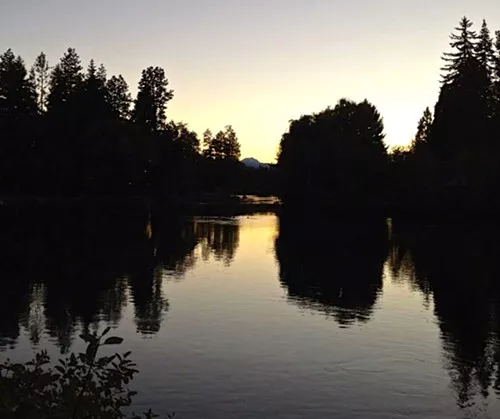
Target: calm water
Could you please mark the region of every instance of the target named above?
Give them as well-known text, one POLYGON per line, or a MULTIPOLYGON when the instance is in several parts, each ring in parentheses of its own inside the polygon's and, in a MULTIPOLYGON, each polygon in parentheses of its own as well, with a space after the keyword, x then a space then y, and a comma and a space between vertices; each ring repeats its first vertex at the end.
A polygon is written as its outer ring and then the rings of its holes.
POLYGON ((46 348, 54 355, 83 348, 77 337, 82 329, 101 329, 111 324, 125 340, 122 351, 132 350, 141 371, 134 383, 139 392, 137 410, 153 407, 159 413, 175 412, 178 418, 458 418, 500 418, 500 329, 499 226, 480 222, 457 224, 396 223, 389 220, 347 220, 319 217, 302 220, 265 215, 230 217, 180 217, 154 216, 152 220, 138 213, 120 217, 111 211, 66 212, 20 211, 1 215, 0 308, 0 358, 27 359, 35 349, 46 348))

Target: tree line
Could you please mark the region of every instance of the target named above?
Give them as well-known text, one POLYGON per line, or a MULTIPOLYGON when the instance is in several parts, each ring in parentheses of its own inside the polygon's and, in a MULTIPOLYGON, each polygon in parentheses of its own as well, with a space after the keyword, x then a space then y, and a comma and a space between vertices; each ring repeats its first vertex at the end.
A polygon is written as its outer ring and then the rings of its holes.
POLYGON ((240 163, 240 145, 235 131, 230 124, 214 135, 208 129, 203 135, 203 143, 187 124, 167 120, 166 110, 174 95, 163 68, 150 66, 142 71, 136 97, 132 98, 128 84, 122 75, 108 75, 105 67, 91 60, 85 71, 76 50, 70 47, 53 67, 42 51, 29 70, 23 59, 10 49, 0 55, 0 195, 86 196, 105 195, 130 195, 159 197, 163 199, 188 197, 201 192, 211 192, 217 189, 227 193, 233 192, 246 172, 240 163))
POLYGON ((492 36, 485 20, 477 33, 468 17, 464 17, 451 35, 451 51, 444 53, 440 93, 433 110, 426 107, 411 146, 390 151, 385 144, 383 119, 376 107, 367 100, 356 102, 343 97, 334 107, 290 121, 289 128, 280 141, 276 170, 257 170, 245 168, 240 162, 240 145, 235 131, 230 124, 216 134, 206 130, 201 141, 187 124, 167 120, 167 108, 174 95, 164 70, 158 66, 143 69, 135 99, 131 96, 127 82, 121 75, 108 76, 105 67, 91 60, 85 72, 76 50, 69 48, 57 64, 52 67, 42 52, 28 71, 23 59, 9 50, 0 56, 0 195, 92 196, 97 195, 147 196, 169 201, 188 200, 208 192, 217 192, 225 196, 236 193, 278 194, 286 205, 308 207, 313 204, 353 211, 357 209, 391 212, 405 211, 476 210, 500 210, 495 192, 500 184, 500 30, 492 36))
POLYGON ((500 30, 492 36, 485 20, 478 34, 473 29, 473 23, 465 16, 451 35, 451 52, 444 53, 440 92, 434 111, 427 107, 419 121, 416 136, 409 147, 397 148, 390 153, 384 143, 383 121, 375 106, 366 100, 359 103, 342 98, 335 107, 291 121, 289 129, 281 139, 278 158, 281 180, 280 194, 285 203, 309 206, 312 200, 348 210, 363 208, 397 212, 454 210, 496 210, 500 208, 496 195, 500 182, 500 30))

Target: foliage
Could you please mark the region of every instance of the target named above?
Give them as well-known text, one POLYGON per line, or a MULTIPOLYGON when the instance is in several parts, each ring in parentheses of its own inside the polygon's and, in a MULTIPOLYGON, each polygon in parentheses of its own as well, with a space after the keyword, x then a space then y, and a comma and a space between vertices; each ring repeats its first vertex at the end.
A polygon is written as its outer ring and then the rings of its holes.
POLYGON ((143 71, 139 85, 137 98, 135 102, 134 116, 134 121, 150 131, 157 131, 164 127, 166 120, 166 113, 167 104, 173 97, 173 90, 168 89, 169 83, 162 68, 158 67, 149 67, 143 71))
POLYGON ((86 197, 107 195, 128 197, 137 196, 162 200, 195 199, 200 189, 216 181, 227 194, 229 190, 223 179, 235 179, 240 153, 240 146, 235 132, 230 125, 218 133, 212 144, 204 144, 214 156, 207 156, 202 152, 197 134, 185 124, 166 120, 167 103, 174 97, 164 70, 160 67, 148 67, 142 71, 137 97, 133 100, 127 83, 122 75, 112 75, 108 78, 105 66, 96 64, 92 58, 85 71, 76 49, 68 48, 58 63, 51 67, 45 54, 40 52, 29 73, 22 59, 9 50, 0 56, 0 134, 0 188, 0 194, 86 197))
POLYGON ((33 80, 29 77, 24 62, 20 56, 16 57, 10 48, 4 54, 0 55, 0 118, 10 118, 17 119, 31 115, 35 112, 36 108, 35 88, 33 84, 33 80))
MULTIPOLYGON (((87 344, 86 353, 72 354, 65 359, 60 359, 56 365, 52 365, 46 350, 36 354, 33 360, 25 364, 6 362, 0 365, 0 417, 7 419, 21 418, 26 419, 35 418, 48 419, 62 418, 113 419, 126 417, 124 410, 129 407, 136 392, 130 390, 128 386, 137 372, 136 365, 129 359, 130 352, 110 356, 96 357, 100 346, 120 344, 124 339, 117 337, 105 337, 111 328, 107 327, 100 336, 86 332, 80 336, 87 344)), ((141 416, 131 415, 133 419, 158 417, 150 411, 141 416)))
POLYGON ((130 107, 132 101, 128 85, 122 75, 112 76, 106 83, 106 87, 107 101, 111 110, 118 118, 127 119, 130 115, 130 107))
POLYGON ((313 199, 317 202, 329 203, 339 208, 355 206, 365 207, 378 204, 383 192, 384 174, 387 162, 387 152, 384 144, 383 121, 376 108, 366 100, 358 103, 342 98, 333 109, 329 108, 316 114, 302 116, 300 119, 291 121, 289 131, 282 136, 278 158, 278 164, 282 179, 282 199, 286 202, 302 202, 313 199))
POLYGON ((80 58, 74 48, 69 48, 63 56, 58 64, 54 68, 51 74, 50 85, 50 93, 48 97, 48 109, 56 112, 67 113, 72 116, 75 117, 78 95, 81 90, 84 77, 80 58))
POLYGON ((433 117, 432 113, 427 106, 422 116, 418 123, 417 132, 414 139, 412 143, 412 147, 413 151, 417 152, 417 148, 419 150, 426 147, 427 143, 432 127, 433 121, 433 117))
POLYGON ((241 155, 239 142, 235 132, 232 126, 228 124, 223 131, 219 131, 214 138, 209 130, 205 131, 204 136, 204 149, 203 153, 205 157, 214 160, 230 160, 239 161, 241 155))
POLYGON ((32 68, 34 74, 35 86, 35 90, 37 97, 37 102, 38 112, 42 113, 46 111, 47 103, 47 98, 49 86, 50 78, 50 69, 49 62, 44 52, 41 52, 37 57, 34 64, 32 68))

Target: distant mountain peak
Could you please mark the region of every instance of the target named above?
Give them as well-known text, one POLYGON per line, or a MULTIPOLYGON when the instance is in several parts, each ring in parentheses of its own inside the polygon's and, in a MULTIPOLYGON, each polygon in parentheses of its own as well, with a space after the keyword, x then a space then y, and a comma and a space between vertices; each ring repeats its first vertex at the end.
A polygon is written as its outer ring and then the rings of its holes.
POLYGON ((248 157, 250 158, 246 158, 241 161, 245 166, 255 168, 260 168, 261 164, 258 160, 252 157, 248 157))
POLYGON ((251 157, 241 160, 241 162, 247 167, 259 169, 257 168, 268 168, 271 166, 268 164, 259 162, 258 160, 252 157, 251 157))

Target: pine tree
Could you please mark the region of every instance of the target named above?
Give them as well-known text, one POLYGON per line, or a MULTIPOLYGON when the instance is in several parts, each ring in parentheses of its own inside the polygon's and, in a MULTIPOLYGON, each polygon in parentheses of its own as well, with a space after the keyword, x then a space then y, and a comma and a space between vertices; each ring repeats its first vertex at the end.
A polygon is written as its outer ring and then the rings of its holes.
POLYGON ((494 63, 494 73, 493 77, 496 84, 500 83, 500 30, 499 30, 495 32, 495 42, 494 63))
POLYGON ((464 17, 456 30, 460 33, 451 35, 451 46, 456 51, 449 53, 445 53, 443 58, 447 64, 443 68, 446 72, 443 76, 443 82, 438 101, 435 108, 433 128, 429 134, 428 143, 434 153, 444 158, 450 158, 458 154, 465 154, 484 147, 491 142, 491 133, 492 99, 491 80, 488 75, 487 66, 489 60, 488 33, 487 27, 484 23, 481 35, 482 39, 478 43, 476 33, 471 29, 473 23, 464 17))
POLYGON ((495 126, 494 131, 496 134, 497 138, 500 137, 500 30, 495 32, 495 45, 494 58, 493 81, 493 86, 494 108, 494 122, 495 126))
POLYGON ((29 76, 26 68, 24 62, 20 56, 16 57, 10 48, 4 54, 0 55, 0 116, 11 118, 16 118, 28 116, 32 116, 36 111, 36 98, 34 90, 33 81, 29 76))
POLYGON ((204 156, 210 159, 219 160, 233 160, 238 161, 240 158, 240 145, 235 132, 231 125, 227 125, 225 129, 218 132, 214 138, 208 129, 204 134, 204 141, 205 147, 204 152, 204 156))
POLYGON ((239 161, 241 153, 240 150, 240 145, 236 134, 232 126, 229 125, 225 127, 223 134, 222 151, 222 158, 228 160, 232 160, 239 161))
POLYGON ((210 150, 210 154, 212 155, 214 160, 223 160, 224 158, 224 150, 225 136, 224 131, 219 131, 212 140, 210 150))
POLYGON ((80 113, 84 116, 95 119, 104 117, 104 116, 108 109, 106 97, 105 85, 106 81, 102 73, 105 73, 105 69, 103 65, 98 70, 93 59, 91 58, 83 84, 82 94, 80 97, 80 113))
POLYGON ((37 101, 38 111, 41 113, 45 112, 47 108, 47 99, 49 90, 50 76, 50 68, 49 63, 44 52, 41 52, 36 59, 34 64, 32 68, 34 73, 35 84, 35 88, 37 96, 37 101))
POLYGON ((104 65, 105 64, 100 64, 99 68, 98 68, 96 73, 96 77, 101 84, 102 82, 102 85, 105 85, 107 81, 107 71, 104 65))
POLYGON ((203 156, 208 159, 214 159, 212 143, 213 141, 213 136, 212 132, 208 129, 203 133, 203 156))
POLYGON ((130 117, 130 106, 132 101, 127 82, 125 80, 122 75, 117 76, 112 76, 106 83, 106 93, 107 101, 112 113, 113 113, 120 118, 127 119, 130 117))
POLYGON ((416 144, 425 144, 427 141, 432 127, 433 121, 433 116, 428 106, 424 111, 423 115, 419 121, 416 135, 414 140, 416 144))
POLYGON ((167 104, 173 97, 173 90, 168 89, 169 82, 165 75, 164 69, 157 67, 149 67, 143 71, 139 85, 137 98, 135 102, 134 117, 134 121, 151 131, 156 131, 164 128, 166 121, 166 114, 167 104))
POLYGON ((446 63, 442 70, 446 72, 442 78, 444 83, 459 82, 462 75, 470 65, 470 61, 474 59, 475 53, 477 36, 475 31, 471 30, 473 23, 467 17, 463 17, 458 27, 454 28, 459 34, 451 34, 450 38, 451 40, 450 46, 457 51, 449 53, 444 53, 443 59, 446 63))
POLYGON ((195 132, 190 130, 187 124, 181 122, 177 123, 172 121, 167 124, 166 129, 170 136, 173 143, 177 148, 180 153, 181 159, 185 159, 199 154, 200 150, 200 142, 198 137, 195 132))
POLYGON ((486 74, 489 79, 492 77, 494 69, 494 63, 495 59, 493 47, 493 40, 490 33, 489 29, 485 20, 483 21, 481 29, 475 49, 475 55, 481 66, 481 67, 486 74))
POLYGON ((482 99, 482 106, 484 106, 485 116, 487 119, 491 120, 495 112, 494 107, 495 98, 493 78, 495 67, 495 55, 493 47, 493 40, 491 37, 486 21, 483 20, 482 26, 475 51, 475 55, 479 64, 479 68, 477 73, 478 81, 478 86, 482 99))
POLYGON ((79 56, 73 48, 69 48, 63 56, 58 64, 54 68, 51 74, 50 87, 50 93, 48 99, 48 106, 49 110, 57 111, 74 107, 78 94, 81 90, 84 77, 82 71, 83 70, 79 56))

